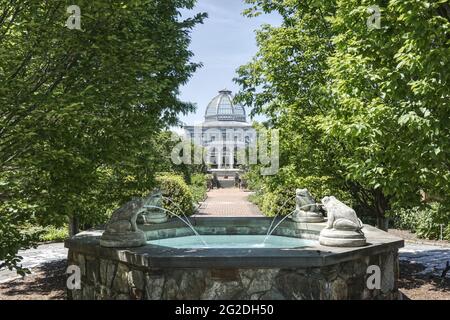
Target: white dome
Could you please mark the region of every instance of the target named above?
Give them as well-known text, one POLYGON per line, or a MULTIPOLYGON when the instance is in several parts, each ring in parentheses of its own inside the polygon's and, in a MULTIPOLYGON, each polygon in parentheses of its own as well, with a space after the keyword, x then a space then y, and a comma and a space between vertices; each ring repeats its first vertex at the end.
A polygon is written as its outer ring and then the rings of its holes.
POLYGON ((228 90, 224 89, 224 90, 219 91, 219 95, 214 98, 208 105, 206 109, 205 116, 205 121, 231 121, 246 122, 246 115, 245 110, 242 106, 233 104, 233 99, 232 92, 228 90))

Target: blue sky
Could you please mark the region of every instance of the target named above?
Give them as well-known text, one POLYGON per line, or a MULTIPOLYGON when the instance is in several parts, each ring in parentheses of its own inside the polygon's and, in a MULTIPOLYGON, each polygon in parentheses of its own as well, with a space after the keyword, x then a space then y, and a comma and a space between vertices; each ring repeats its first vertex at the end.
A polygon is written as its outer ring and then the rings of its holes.
POLYGON ((237 85, 231 80, 236 76, 235 70, 240 66, 250 61, 257 51, 254 31, 264 24, 280 25, 282 19, 274 14, 260 16, 256 18, 247 18, 242 15, 242 11, 248 7, 243 0, 198 0, 196 8, 190 11, 183 12, 183 16, 190 16, 198 12, 207 12, 209 16, 202 25, 198 25, 193 31, 191 49, 195 55, 193 61, 203 63, 203 67, 199 69, 182 89, 180 98, 184 101, 188 101, 197 104, 197 109, 195 113, 180 117, 182 122, 192 124, 201 122, 207 105, 212 98, 217 95, 219 90, 226 88, 235 93, 238 89, 237 85))

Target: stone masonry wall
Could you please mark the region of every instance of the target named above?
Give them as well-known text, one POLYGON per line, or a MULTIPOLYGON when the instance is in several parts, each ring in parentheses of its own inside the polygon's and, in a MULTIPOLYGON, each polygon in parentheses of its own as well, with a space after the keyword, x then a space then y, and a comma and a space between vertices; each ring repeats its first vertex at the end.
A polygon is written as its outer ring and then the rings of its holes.
POLYGON ((131 265, 116 261, 100 259, 70 250, 69 255, 69 265, 76 265, 80 267, 82 279, 81 290, 68 290, 68 298, 76 300, 111 299, 163 300, 188 299, 240 299, 245 300, 284 299, 288 300, 335 299, 398 299, 398 294, 396 285, 398 277, 398 258, 396 250, 330 266, 317 268, 273 269, 216 269, 212 268, 204 269, 140 269, 131 265), (378 265, 381 269, 381 288, 377 290, 368 290, 366 284, 367 276, 366 272, 369 265, 378 265))

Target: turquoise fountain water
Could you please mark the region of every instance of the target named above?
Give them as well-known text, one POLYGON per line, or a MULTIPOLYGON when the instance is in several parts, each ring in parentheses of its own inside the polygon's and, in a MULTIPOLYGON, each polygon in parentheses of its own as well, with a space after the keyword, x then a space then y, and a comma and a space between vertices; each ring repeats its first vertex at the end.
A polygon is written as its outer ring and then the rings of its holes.
MULTIPOLYGON (((172 199, 160 195, 160 198, 167 200, 177 208, 180 214, 177 214, 160 206, 147 204, 149 205, 144 206, 148 209, 155 208, 163 211, 179 219, 193 231, 194 235, 190 236, 178 237, 148 241, 149 244, 178 248, 294 248, 307 246, 313 244, 314 240, 308 240, 291 237, 279 236, 272 236, 273 232, 280 226, 282 222, 293 214, 295 210, 284 217, 274 227, 274 224, 282 209, 286 207, 287 202, 293 198, 288 198, 278 210, 276 215, 272 221, 269 227, 266 235, 200 235, 188 218, 181 209, 172 199)), ((300 209, 311 205, 310 204, 300 207, 300 209)))
POLYGON ((190 223, 188 219, 186 221, 178 215, 167 209, 157 206, 151 205, 147 205, 146 208, 153 208, 163 210, 163 211, 168 213, 173 216, 177 217, 179 219, 185 224, 195 233, 195 237, 197 237, 206 247, 207 245, 207 244, 202 237, 195 229, 190 223))
POLYGON ((201 242, 197 236, 190 236, 170 238, 149 241, 146 243, 162 246, 181 249, 188 249, 186 248, 199 249, 218 248, 227 249, 247 249, 270 248, 280 248, 284 249, 304 247, 314 245, 317 241, 297 238, 278 236, 271 236, 269 240, 265 241, 265 235, 204 235, 203 237, 207 244, 201 242))
MULTIPOLYGON (((294 210, 283 218, 271 231, 270 229, 272 226, 274 221, 277 216, 276 216, 272 222, 271 226, 269 228, 268 232, 265 237, 263 242, 264 244, 267 240, 273 233, 280 224, 286 219, 292 215, 295 211, 296 210, 294 210)), ((298 209, 301 209, 312 206, 310 205, 312 204, 307 204, 307 205, 299 207, 298 209)), ((315 203, 315 205, 323 206, 323 204, 319 203, 315 203)), ((278 215, 279 213, 281 211, 278 211, 278 215)))
MULTIPOLYGON (((279 215, 281 211, 286 205, 288 201, 293 199, 296 197, 294 196, 285 200, 285 201, 282 206, 278 209, 277 213, 272 220, 267 232, 267 235, 269 235, 271 229, 276 219, 279 215)), ((286 216, 288 216, 292 214, 292 212, 288 215, 286 216)))

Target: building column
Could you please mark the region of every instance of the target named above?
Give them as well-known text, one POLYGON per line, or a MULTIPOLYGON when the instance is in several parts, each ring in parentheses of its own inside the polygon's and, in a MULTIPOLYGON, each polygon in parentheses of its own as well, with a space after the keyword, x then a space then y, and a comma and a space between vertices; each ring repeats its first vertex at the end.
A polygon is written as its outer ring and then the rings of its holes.
POLYGON ((235 166, 234 161, 234 147, 232 150, 231 147, 229 152, 230 152, 229 158, 230 168, 230 169, 234 169, 235 168, 234 164, 235 166))

